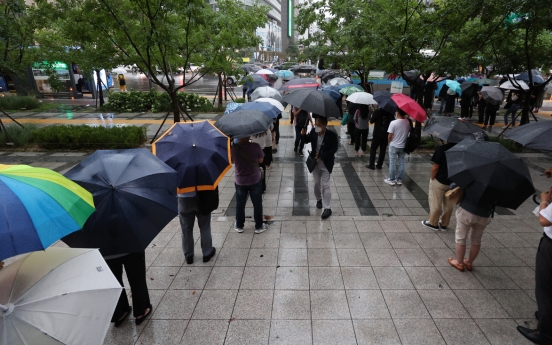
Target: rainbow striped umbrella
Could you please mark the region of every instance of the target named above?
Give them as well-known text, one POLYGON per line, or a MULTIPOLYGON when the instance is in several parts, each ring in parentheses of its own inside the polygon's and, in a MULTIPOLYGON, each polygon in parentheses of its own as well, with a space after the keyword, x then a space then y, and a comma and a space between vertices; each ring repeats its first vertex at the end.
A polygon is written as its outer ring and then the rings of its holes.
POLYGON ((20 254, 45 249, 53 243, 68 234, 81 229, 88 218, 95 211, 92 195, 74 182, 51 170, 43 168, 36 168, 25 165, 0 165, 0 260, 20 254))

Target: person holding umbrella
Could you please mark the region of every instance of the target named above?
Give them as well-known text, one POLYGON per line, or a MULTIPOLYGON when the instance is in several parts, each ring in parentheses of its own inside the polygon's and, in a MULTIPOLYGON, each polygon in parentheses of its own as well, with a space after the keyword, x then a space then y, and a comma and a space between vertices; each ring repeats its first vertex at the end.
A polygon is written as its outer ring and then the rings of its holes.
POLYGON ((308 112, 297 107, 293 107, 291 119, 291 123, 295 126, 295 133, 294 152, 297 153, 299 148, 300 157, 303 157, 303 151, 305 143, 302 139, 301 133, 303 129, 307 128, 309 123, 314 127, 313 123, 312 118, 308 112))
POLYGON ((504 129, 508 127, 509 123, 508 118, 509 114, 512 114, 512 118, 511 127, 515 127, 516 122, 515 124, 516 115, 521 106, 521 105, 523 101, 523 93, 520 93, 513 91, 510 92, 511 97, 511 101, 507 103, 504 108, 508 107, 505 113, 504 114, 504 129))
POLYGON ((316 165, 312 171, 314 180, 314 193, 317 201, 316 206, 319 209, 324 209, 321 218, 326 219, 331 216, 331 200, 330 175, 333 169, 335 154, 338 148, 338 137, 335 132, 326 130, 328 121, 327 117, 315 115, 315 127, 307 134, 306 128, 302 129, 301 134, 304 142, 312 144, 312 151, 311 155, 316 161, 316 165))
POLYGON ((388 143, 388 129, 391 123, 394 119, 394 114, 381 107, 374 111, 370 119, 370 123, 374 124, 372 143, 370 150, 369 164, 365 167, 372 170, 376 169, 382 169, 383 163, 385 159, 386 150, 388 143), (376 154, 378 147, 380 151, 377 165, 375 165, 376 154))
POLYGON ((364 104, 360 104, 359 108, 355 113, 354 121, 355 127, 355 157, 359 157, 359 148, 363 149, 360 154, 361 157, 364 156, 367 149, 367 143, 369 131, 369 127, 370 111, 369 106, 364 104))
POLYGON ((396 120, 392 121, 389 126, 388 131, 389 157, 390 160, 389 165, 389 177, 383 181, 391 186, 402 185, 402 179, 404 171, 404 158, 405 154, 404 149, 409 133, 411 127, 411 123, 406 117, 407 114, 401 109, 397 107, 396 120), (398 173, 396 169, 397 159, 398 161, 398 173))
POLYGON ((488 102, 485 108, 485 116, 483 124, 483 129, 488 131, 491 132, 496 119, 496 114, 500 107, 500 105, 489 103, 488 102))
POLYGON ((347 101, 346 100, 347 106, 348 115, 347 120, 347 131, 350 137, 349 145, 354 145, 355 143, 356 136, 355 135, 356 126, 355 125, 355 117, 356 113, 360 108, 360 104, 354 103, 347 101))
POLYGON ((478 91, 477 94, 477 99, 478 119, 478 124, 482 124, 484 123, 485 115, 485 110, 487 103, 483 97, 480 91, 478 91))
POLYGON ((439 114, 442 114, 445 107, 447 96, 447 92, 449 88, 449 86, 445 84, 443 84, 439 92, 438 96, 440 103, 440 107, 439 114))

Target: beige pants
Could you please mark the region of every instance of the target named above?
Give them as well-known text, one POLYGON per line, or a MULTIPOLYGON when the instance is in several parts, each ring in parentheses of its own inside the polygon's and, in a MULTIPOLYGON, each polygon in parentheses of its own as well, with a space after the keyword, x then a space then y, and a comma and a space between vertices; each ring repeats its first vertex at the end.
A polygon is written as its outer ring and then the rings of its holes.
POLYGON ((462 245, 466 245, 466 239, 469 233, 471 244, 476 245, 480 245, 483 232, 486 227, 491 221, 491 217, 483 217, 475 215, 467 211, 460 207, 459 206, 456 212, 457 223, 456 227, 455 240, 456 244, 462 245))
POLYGON ((453 209, 454 203, 446 198, 445 193, 451 188, 447 185, 442 184, 436 180, 436 179, 430 180, 429 189, 429 196, 428 200, 430 209, 429 218, 429 224, 434 226, 438 226, 440 219, 442 226, 448 226, 449 224, 453 209))

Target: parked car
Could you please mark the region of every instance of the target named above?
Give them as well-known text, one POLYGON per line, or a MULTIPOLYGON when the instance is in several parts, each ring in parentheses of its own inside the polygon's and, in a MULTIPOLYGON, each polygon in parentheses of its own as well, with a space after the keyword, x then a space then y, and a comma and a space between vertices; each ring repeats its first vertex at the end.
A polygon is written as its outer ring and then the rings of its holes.
POLYGON ((260 67, 254 64, 245 64, 239 67, 244 70, 246 74, 250 73, 254 73, 261 69, 260 67))
POLYGON ((312 65, 300 65, 292 70, 291 68, 289 69, 297 75, 313 75, 316 73, 317 69, 317 67, 312 65))

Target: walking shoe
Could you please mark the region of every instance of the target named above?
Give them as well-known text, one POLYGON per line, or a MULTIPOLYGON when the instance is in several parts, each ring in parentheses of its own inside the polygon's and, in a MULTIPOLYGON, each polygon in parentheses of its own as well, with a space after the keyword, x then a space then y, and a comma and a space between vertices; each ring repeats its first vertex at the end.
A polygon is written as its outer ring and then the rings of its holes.
POLYGON ((243 227, 241 228, 237 227, 237 223, 235 221, 233 225, 234 230, 238 232, 239 233, 243 233, 244 231, 243 227))
POLYGON ((194 257, 192 256, 187 256, 185 259, 187 264, 189 264, 187 265, 193 264, 194 260, 194 257))
POLYGON ((212 247, 212 251, 211 254, 208 255, 203 257, 203 261, 204 263, 209 262, 211 258, 215 256, 216 252, 216 248, 214 247, 212 247))
POLYGON ((382 166, 376 165, 376 169, 381 170, 382 170, 382 166))
POLYGON ((297 148, 295 146, 294 151, 296 154, 297 152, 297 148))
POLYGON ((441 231, 445 231, 447 230, 447 226, 443 226, 440 221, 439 223, 439 227, 441 231))
POLYGON ((538 344, 547 344, 543 342, 540 342, 544 340, 540 335, 539 331, 536 329, 531 329, 521 326, 517 326, 517 331, 522 334, 525 338, 533 343, 538 344))
POLYGON ((273 149, 272 151, 273 153, 277 153, 279 151, 277 149, 273 149))
POLYGON ((332 213, 331 209, 324 209, 324 210, 321 216, 322 219, 326 219, 330 217, 332 213))
POLYGON ((402 185, 402 180, 396 180, 396 184, 398 185, 402 185))
POLYGON ((317 201, 316 206, 318 209, 322 209, 323 208, 322 199, 321 199, 317 201))
POLYGON ((429 223, 429 222, 424 220, 424 221, 421 222, 423 226, 430 228, 435 231, 436 231, 440 230, 439 226, 434 226, 429 223))
POLYGON ((367 168, 371 170, 375 170, 375 166, 373 165, 366 165, 367 168))
POLYGON ((265 223, 263 223, 261 227, 262 228, 256 229, 255 230, 255 234, 259 234, 269 229, 268 225, 265 223))
POLYGON ((396 185, 396 181, 395 180, 391 180, 387 178, 388 179, 384 179, 384 181, 387 185, 388 184, 392 186, 395 186, 396 185))

